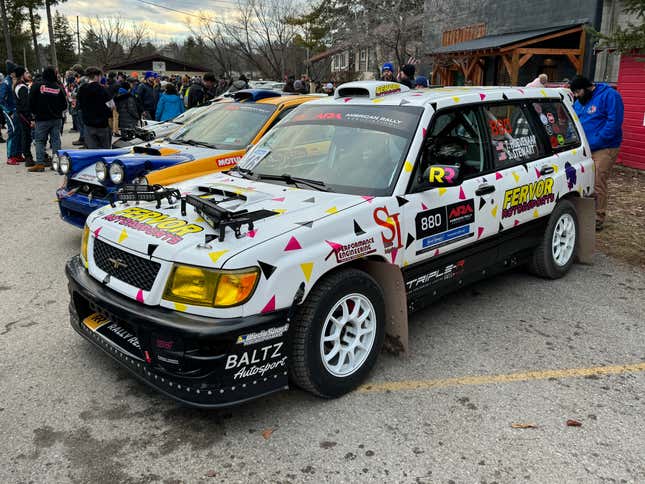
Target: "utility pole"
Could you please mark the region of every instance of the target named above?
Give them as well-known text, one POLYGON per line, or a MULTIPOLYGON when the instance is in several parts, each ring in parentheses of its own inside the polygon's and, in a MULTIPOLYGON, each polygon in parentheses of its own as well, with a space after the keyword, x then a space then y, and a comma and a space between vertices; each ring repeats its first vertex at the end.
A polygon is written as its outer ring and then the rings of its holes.
POLYGON ((79 65, 81 62, 81 53, 80 32, 80 28, 79 17, 77 14, 76 19, 76 30, 77 42, 78 60, 79 65))
POLYGON ((58 68, 58 61, 56 52, 55 39, 51 11, 51 0, 45 0, 46 14, 47 16, 48 30, 50 45, 50 50, 51 62, 52 66, 56 69, 58 68))

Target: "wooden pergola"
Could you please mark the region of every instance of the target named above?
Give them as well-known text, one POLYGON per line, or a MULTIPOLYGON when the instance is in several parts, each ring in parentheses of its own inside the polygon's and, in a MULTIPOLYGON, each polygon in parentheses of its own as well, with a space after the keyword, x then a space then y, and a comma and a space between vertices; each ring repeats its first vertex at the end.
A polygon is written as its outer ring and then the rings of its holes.
POLYGON ((517 85, 520 69, 535 55, 563 56, 567 58, 575 68, 578 74, 582 74, 586 40, 586 33, 582 24, 574 27, 490 36, 483 37, 440 48, 428 54, 435 60, 432 75, 432 84, 436 83, 436 76, 440 74, 442 80, 447 78, 450 70, 456 66, 461 72, 466 80, 470 81, 474 84, 481 84, 485 67, 485 58, 490 57, 499 57, 508 73, 512 85, 517 85), (579 34, 578 48, 541 47, 538 45, 573 34, 579 34))

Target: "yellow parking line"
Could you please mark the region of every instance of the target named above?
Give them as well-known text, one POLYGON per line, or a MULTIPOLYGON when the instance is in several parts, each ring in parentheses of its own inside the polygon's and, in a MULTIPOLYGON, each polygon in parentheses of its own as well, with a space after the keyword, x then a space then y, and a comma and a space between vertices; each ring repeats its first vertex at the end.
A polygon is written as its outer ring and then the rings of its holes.
POLYGON ((477 385, 518 382, 556 378, 573 378, 600 375, 611 375, 640 372, 645 371, 645 363, 634 364, 553 370, 532 371, 507 374, 492 375, 470 376, 430 380, 418 380, 398 381, 364 384, 357 389, 359 393, 380 393, 390 391, 400 391, 421 390, 469 385, 477 385))

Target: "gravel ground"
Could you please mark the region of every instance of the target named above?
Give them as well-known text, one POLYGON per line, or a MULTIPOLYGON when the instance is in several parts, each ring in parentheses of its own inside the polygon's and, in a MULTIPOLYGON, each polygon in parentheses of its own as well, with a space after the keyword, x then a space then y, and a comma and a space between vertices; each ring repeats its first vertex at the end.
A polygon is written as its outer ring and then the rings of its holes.
POLYGON ((224 411, 201 411, 181 407, 147 388, 82 339, 69 327, 64 262, 79 251, 80 231, 59 221, 53 194, 61 178, 51 172, 28 175, 23 168, 0 163, 0 218, 4 251, 0 279, 0 482, 363 482, 619 482, 644 482, 645 412, 645 270, 598 253, 592 266, 576 266, 562 281, 541 281, 519 270, 475 285, 410 318, 410 354, 399 356, 382 354, 365 388, 337 400, 324 401, 294 389, 224 411), (515 429, 512 424, 533 424, 537 428, 515 429), (568 418, 581 422, 581 427, 566 426, 568 418))

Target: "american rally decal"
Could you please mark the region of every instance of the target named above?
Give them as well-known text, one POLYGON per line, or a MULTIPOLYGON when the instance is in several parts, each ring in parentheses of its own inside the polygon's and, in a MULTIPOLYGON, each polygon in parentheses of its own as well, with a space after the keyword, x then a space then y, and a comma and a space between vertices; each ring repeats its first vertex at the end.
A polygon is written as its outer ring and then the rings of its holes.
POLYGON ((525 212, 555 201, 555 196, 553 193, 553 186, 554 182, 553 178, 545 178, 537 181, 508 190, 505 192, 503 205, 502 218, 508 218, 525 212))
POLYGON ((202 232, 204 229, 198 225, 148 209, 137 207, 131 207, 118 211, 103 217, 104 220, 116 223, 135 230, 140 231, 173 245, 182 241, 184 236, 188 234, 202 232))
POLYGON ((424 211, 417 214, 415 220, 417 239, 421 241, 421 249, 415 253, 419 255, 453 242, 474 236, 472 225, 475 220, 475 215, 474 200, 470 199, 455 203, 450 205, 424 211))

